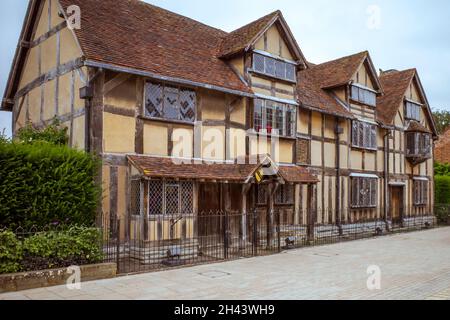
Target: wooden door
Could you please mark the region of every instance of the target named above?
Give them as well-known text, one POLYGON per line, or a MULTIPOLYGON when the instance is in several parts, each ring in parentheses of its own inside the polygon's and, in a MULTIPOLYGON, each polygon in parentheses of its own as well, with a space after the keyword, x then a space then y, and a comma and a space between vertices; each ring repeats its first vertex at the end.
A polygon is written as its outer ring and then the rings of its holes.
POLYGON ((390 215, 392 219, 392 222, 396 224, 401 223, 403 216, 403 208, 404 192, 403 187, 391 187, 391 192, 390 211, 390 215))

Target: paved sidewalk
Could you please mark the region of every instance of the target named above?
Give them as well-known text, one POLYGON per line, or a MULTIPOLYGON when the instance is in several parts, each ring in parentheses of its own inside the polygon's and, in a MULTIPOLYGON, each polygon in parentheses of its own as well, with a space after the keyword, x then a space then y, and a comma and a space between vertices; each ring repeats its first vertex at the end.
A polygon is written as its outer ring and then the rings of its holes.
POLYGON ((450 227, 427 231, 389 236, 375 239, 350 242, 327 246, 295 250, 272 256, 246 259, 219 264, 201 266, 156 273, 152 273, 84 283, 81 290, 68 290, 65 286, 37 289, 0 295, 0 300, 5 299, 142 299, 286 299, 391 299, 450 300, 450 227), (367 268, 374 265, 381 268, 381 290, 367 290, 367 268))

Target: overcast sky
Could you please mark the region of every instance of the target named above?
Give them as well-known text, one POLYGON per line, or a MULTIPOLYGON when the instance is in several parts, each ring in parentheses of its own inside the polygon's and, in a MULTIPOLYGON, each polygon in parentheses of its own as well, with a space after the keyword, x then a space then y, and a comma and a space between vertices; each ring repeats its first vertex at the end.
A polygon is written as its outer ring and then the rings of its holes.
MULTIPOLYGON (((228 0, 224 1, 204 0, 148 0, 148 2, 189 17, 226 31, 231 31, 268 13, 278 9, 282 11, 307 59, 312 62, 318 63, 365 50, 369 50, 376 67, 383 69, 405 69, 414 67, 418 69, 432 108, 450 110, 450 20, 447 16, 450 12, 450 0, 371 0, 313 0, 228 0)), ((0 0, 0 32, 2 44, 0 48, 0 93, 3 94, 26 9, 28 0, 0 0)), ((11 119, 9 113, 0 112, 0 132, 4 127, 10 135, 11 119)))

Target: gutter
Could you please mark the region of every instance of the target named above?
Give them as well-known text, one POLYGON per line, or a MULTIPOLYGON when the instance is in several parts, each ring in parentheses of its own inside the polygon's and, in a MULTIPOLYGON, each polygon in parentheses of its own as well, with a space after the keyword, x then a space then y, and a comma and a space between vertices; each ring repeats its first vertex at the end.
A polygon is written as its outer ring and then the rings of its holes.
POLYGON ((390 231, 389 230, 389 225, 388 221, 389 209, 389 169, 390 171, 389 164, 389 138, 391 135, 391 131, 387 131, 387 132, 384 136, 384 148, 385 146, 384 159, 385 163, 384 170, 384 188, 385 190, 384 195, 385 193, 384 202, 384 221, 386 225, 386 230, 390 231))

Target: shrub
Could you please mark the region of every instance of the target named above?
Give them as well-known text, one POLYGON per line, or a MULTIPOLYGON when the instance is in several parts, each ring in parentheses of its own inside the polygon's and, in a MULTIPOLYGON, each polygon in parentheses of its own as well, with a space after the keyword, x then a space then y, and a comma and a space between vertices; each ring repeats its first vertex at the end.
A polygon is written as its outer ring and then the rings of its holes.
POLYGON ((7 226, 12 229, 20 225, 26 229, 32 225, 43 226, 53 223, 91 225, 94 221, 101 188, 94 183, 99 165, 99 161, 91 155, 84 152, 75 150, 65 146, 54 145, 46 142, 37 142, 30 144, 15 142, 0 142, 0 225, 7 226))
POLYGON ((441 176, 437 175, 439 176, 435 176, 435 200, 436 204, 450 204, 450 176, 441 176))
POLYGON ((38 234, 26 239, 23 244, 24 262, 26 268, 41 269, 60 267, 66 267, 72 265, 81 265, 101 262, 103 258, 101 246, 101 233, 98 229, 82 227, 73 227, 65 231, 61 231, 57 232, 53 231, 38 234))
POLYGON ((435 175, 442 176, 450 176, 450 164, 446 163, 447 164, 435 163, 435 175))
POLYGON ((19 272, 21 269, 20 263, 22 260, 22 249, 20 241, 16 238, 15 234, 9 231, 0 231, 0 274, 5 273, 12 273, 19 272))
POLYGON ((16 138, 17 141, 24 143, 30 144, 38 142, 47 142, 56 145, 67 145, 68 141, 67 128, 61 127, 59 121, 55 119, 52 124, 42 129, 38 129, 34 128, 31 124, 26 125, 26 126, 18 131, 16 138))
POLYGON ((82 227, 76 226, 63 231, 51 231, 38 233, 23 240, 23 242, 19 241, 13 232, 7 231, 0 232, 0 274, 5 273, 12 273, 22 271, 30 271, 41 270, 51 268, 61 268, 73 265, 82 265, 102 262, 103 256, 101 243, 102 239, 101 230, 94 228, 82 227))

